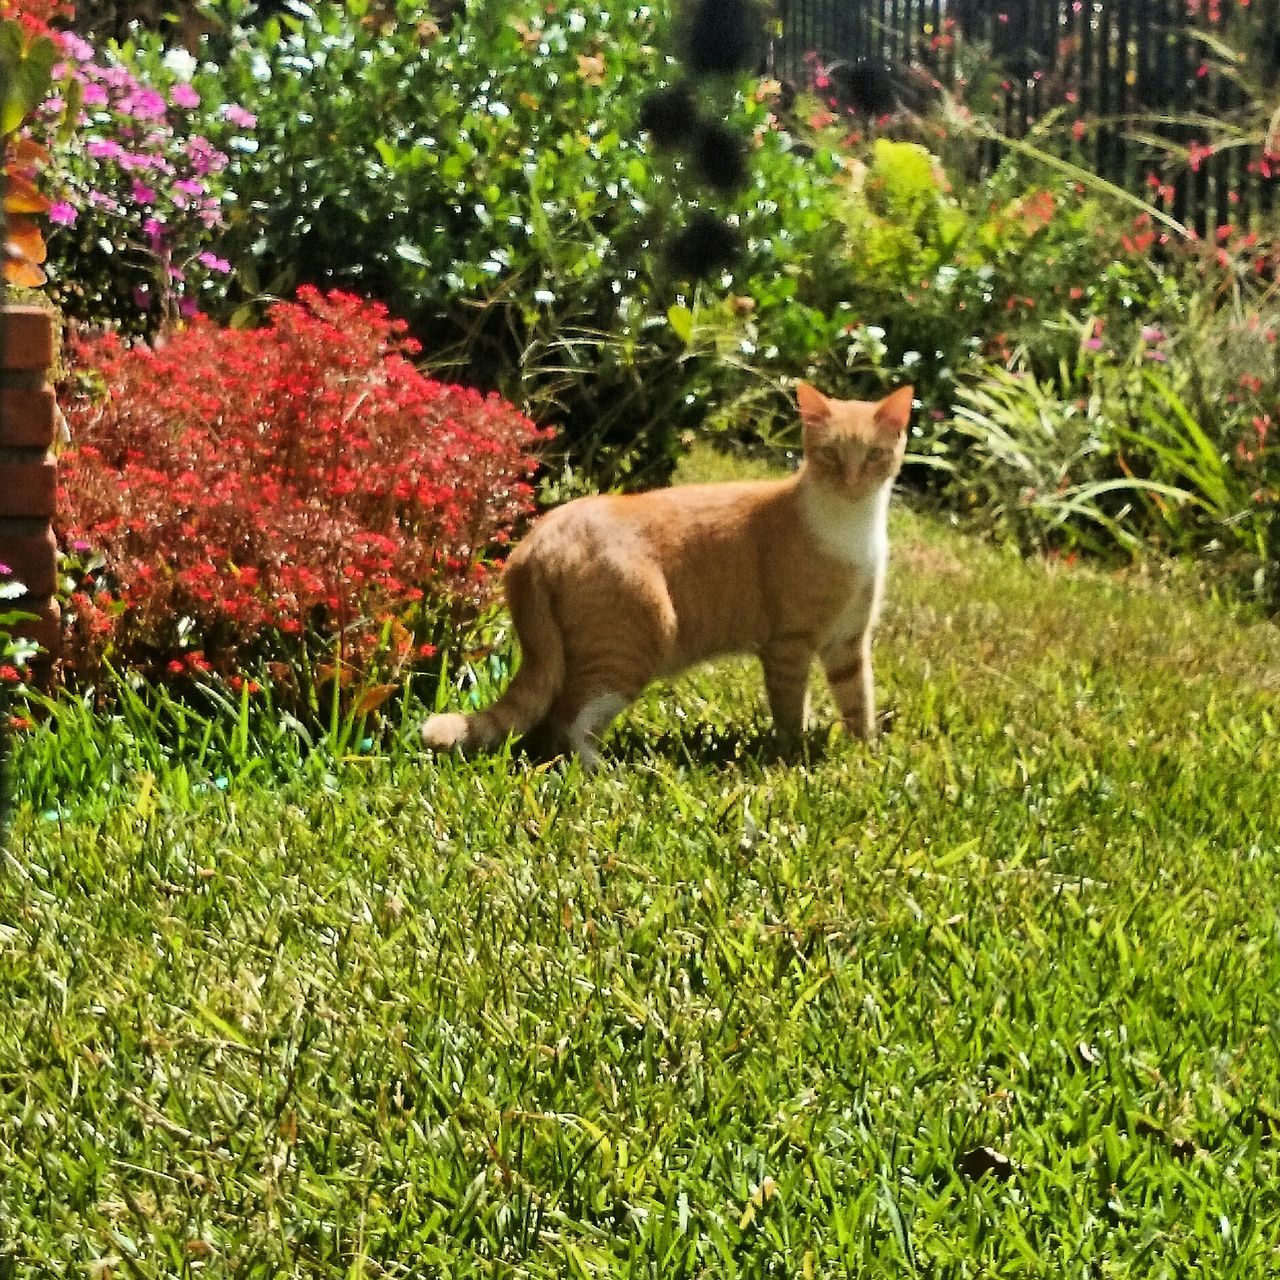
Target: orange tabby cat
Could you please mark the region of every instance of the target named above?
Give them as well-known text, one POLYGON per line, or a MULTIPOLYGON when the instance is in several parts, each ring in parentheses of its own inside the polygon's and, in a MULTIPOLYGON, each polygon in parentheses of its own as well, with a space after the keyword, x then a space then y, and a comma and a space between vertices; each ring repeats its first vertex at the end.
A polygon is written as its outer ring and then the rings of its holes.
POLYGON ((598 762, 598 742, 607 725, 652 680, 718 654, 759 653, 775 725, 785 735, 798 734, 806 725, 808 673, 814 656, 820 657, 847 730, 861 738, 873 737, 875 726, 870 644, 882 594, 887 558, 887 512, 892 484, 903 460, 914 389, 903 386, 879 402, 835 401, 803 382, 797 387, 806 462, 785 480, 684 486, 632 495, 580 498, 542 517, 506 564, 504 589, 523 652, 522 664, 504 696, 484 713, 432 715, 421 728, 424 742, 433 749, 485 747, 543 724, 590 766, 598 762))

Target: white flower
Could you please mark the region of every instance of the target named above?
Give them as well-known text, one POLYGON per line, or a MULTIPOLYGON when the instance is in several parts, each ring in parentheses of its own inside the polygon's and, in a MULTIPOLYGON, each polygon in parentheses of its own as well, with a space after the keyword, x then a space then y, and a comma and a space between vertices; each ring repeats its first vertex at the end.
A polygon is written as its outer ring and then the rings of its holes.
POLYGON ((178 80, 190 82, 198 67, 197 59, 184 49, 176 48, 170 50, 164 55, 162 62, 166 69, 173 73, 178 80))

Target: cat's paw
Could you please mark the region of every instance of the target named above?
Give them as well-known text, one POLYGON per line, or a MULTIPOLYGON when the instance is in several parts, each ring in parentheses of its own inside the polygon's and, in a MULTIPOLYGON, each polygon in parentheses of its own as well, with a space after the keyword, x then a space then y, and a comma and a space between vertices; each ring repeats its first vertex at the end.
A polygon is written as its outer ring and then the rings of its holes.
POLYGON ((429 749, 435 751, 448 751, 464 745, 468 735, 468 718, 460 713, 434 714, 424 722, 420 731, 424 745, 429 749))

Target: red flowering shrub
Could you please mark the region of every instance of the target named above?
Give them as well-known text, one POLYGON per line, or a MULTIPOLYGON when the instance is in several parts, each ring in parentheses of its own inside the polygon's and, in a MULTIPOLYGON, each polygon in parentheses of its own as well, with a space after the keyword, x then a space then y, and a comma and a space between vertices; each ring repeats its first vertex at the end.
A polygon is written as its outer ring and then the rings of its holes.
POLYGON ((264 329, 236 332, 201 320, 160 347, 128 346, 116 335, 71 344, 78 386, 101 380, 106 393, 66 395, 72 442, 60 461, 60 541, 79 582, 64 603, 68 677, 93 678, 104 658, 157 675, 211 668, 226 673, 250 660, 298 658, 308 637, 340 637, 348 660, 360 664, 389 636, 402 661, 442 608, 477 604, 485 588, 484 556, 531 507, 531 448, 543 433, 502 399, 428 380, 410 364, 416 346, 383 307, 343 294, 304 289, 295 303, 276 304, 264 329))

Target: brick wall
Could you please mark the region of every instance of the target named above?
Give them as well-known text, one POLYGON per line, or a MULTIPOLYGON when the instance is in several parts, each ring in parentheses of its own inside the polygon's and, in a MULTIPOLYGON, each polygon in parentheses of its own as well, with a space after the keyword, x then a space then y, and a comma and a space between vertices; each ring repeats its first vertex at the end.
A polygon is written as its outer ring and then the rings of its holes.
POLYGON ((27 596, 7 604, 38 616, 37 622, 20 625, 18 632, 36 640, 45 651, 36 667, 46 669, 60 649, 60 617, 55 595, 56 551, 51 524, 56 502, 56 465, 50 450, 56 429, 53 392, 47 381, 54 354, 53 316, 33 306, 7 306, 0 321, 0 562, 11 567, 13 577, 27 587, 27 596))

